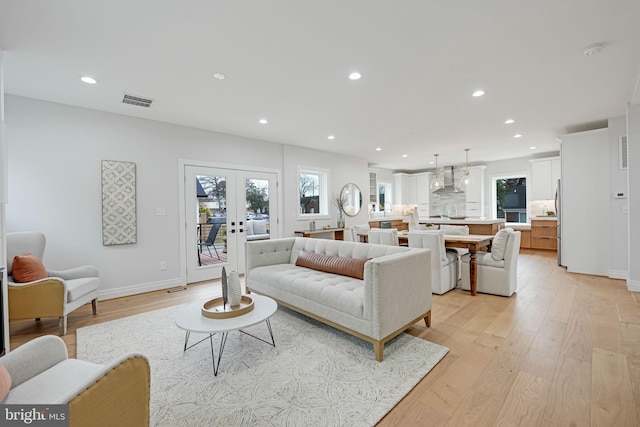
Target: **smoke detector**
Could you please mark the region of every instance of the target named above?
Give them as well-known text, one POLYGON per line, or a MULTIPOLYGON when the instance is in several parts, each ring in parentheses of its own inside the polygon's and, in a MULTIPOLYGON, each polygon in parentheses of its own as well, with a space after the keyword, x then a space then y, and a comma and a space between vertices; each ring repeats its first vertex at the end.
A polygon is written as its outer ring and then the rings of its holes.
POLYGON ((603 50, 605 46, 605 43, 594 43, 584 48, 582 52, 585 56, 589 56, 597 54, 603 50))

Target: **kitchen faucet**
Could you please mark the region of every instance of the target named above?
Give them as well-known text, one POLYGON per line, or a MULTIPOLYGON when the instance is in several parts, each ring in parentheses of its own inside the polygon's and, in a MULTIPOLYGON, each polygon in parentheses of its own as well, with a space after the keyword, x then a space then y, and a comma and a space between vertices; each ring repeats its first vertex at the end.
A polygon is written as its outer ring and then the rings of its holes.
POLYGON ((383 216, 386 217, 387 210, 387 206, 389 207, 389 211, 391 214, 392 206, 391 202, 385 202, 383 206, 383 216))

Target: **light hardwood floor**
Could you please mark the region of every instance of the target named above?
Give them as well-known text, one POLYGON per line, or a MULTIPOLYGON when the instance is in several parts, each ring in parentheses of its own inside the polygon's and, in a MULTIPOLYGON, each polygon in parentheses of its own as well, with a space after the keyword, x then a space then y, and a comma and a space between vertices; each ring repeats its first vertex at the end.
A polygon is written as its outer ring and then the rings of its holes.
MULTIPOLYGON (((623 281, 594 276, 571 274, 556 265, 555 253, 525 250, 519 256, 518 293, 510 298, 482 295, 471 297, 467 291, 455 290, 441 296, 434 295, 431 329, 419 322, 409 330, 411 334, 448 347, 450 352, 378 425, 386 426, 640 426, 640 294, 627 291, 623 281)), ((189 285, 186 291, 171 293, 160 291, 100 302, 98 316, 92 316, 89 304, 69 315, 69 332, 64 338, 71 355, 75 355, 75 330, 81 327, 214 295, 213 284, 189 285)), ((38 323, 31 321, 11 322, 11 348, 15 347, 39 335, 57 333, 57 320, 44 319, 38 323)))

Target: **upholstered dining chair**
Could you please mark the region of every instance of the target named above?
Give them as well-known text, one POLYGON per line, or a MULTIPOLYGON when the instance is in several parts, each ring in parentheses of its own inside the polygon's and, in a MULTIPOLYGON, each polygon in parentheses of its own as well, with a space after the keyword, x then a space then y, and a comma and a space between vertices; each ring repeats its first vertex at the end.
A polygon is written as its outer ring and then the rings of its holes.
MULTIPOLYGON (((511 296, 517 289, 517 267, 521 236, 520 231, 515 231, 511 228, 505 228, 497 232, 492 242, 491 252, 477 252, 477 277, 476 288, 477 292, 505 296, 511 296)), ((469 254, 462 256, 462 278, 461 287, 466 290, 470 290, 470 273, 469 269, 470 255, 469 254)))
POLYGON ((368 233, 368 242, 374 244, 388 245, 395 246, 399 246, 399 240, 398 233, 397 229, 388 229, 372 228, 368 233))
POLYGON ((59 318, 59 335, 65 335, 67 331, 67 315, 88 302, 92 303, 93 315, 97 314, 97 300, 101 282, 97 269, 93 266, 87 265, 61 271, 46 270, 42 263, 46 242, 44 234, 37 232, 15 232, 6 234, 8 281, 8 296, 9 320, 28 319, 37 319, 55 317, 59 318))
POLYGON ((360 225, 355 225, 351 227, 351 233, 352 241, 356 242, 360 242, 360 236, 363 235, 367 235, 367 234, 371 229, 371 227, 367 224, 364 224, 360 225))
POLYGON ((425 231, 408 231, 408 243, 409 247, 421 248, 431 250, 431 271, 432 293, 441 295, 455 288, 456 288, 459 276, 458 259, 457 252, 445 248, 444 231, 434 230, 429 230, 425 231))

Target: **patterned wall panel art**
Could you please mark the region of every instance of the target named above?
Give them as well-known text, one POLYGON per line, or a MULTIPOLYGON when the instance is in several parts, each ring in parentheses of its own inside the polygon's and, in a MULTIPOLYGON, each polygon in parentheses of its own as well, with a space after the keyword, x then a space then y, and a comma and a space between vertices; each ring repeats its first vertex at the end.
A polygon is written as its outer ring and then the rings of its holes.
POLYGON ((131 162, 102 160, 102 223, 103 245, 133 244, 137 242, 136 201, 136 164, 131 162))

